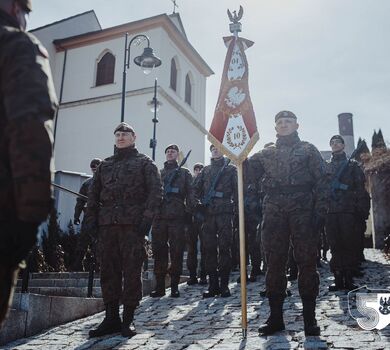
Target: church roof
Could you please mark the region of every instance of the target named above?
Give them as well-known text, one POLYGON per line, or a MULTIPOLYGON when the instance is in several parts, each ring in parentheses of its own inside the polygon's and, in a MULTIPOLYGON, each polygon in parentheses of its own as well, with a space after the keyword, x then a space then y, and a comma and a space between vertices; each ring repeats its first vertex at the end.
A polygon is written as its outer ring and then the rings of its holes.
POLYGON ((143 32, 151 29, 160 27, 164 29, 172 40, 197 69, 206 77, 215 73, 213 71, 187 39, 179 14, 175 12, 174 18, 170 18, 167 14, 163 14, 131 22, 108 28, 74 36, 55 40, 53 42, 56 47, 57 51, 62 51, 73 48, 86 46, 92 44, 124 36, 126 32, 130 34, 135 33, 143 32))

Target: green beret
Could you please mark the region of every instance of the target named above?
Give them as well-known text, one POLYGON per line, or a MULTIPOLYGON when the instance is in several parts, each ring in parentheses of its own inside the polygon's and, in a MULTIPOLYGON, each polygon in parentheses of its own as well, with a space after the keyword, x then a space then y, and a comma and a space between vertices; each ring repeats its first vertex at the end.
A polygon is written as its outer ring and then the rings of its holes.
POLYGON ((126 132, 130 132, 134 133, 134 131, 133 127, 132 127, 128 124, 124 122, 122 122, 115 128, 114 133, 114 134, 118 131, 126 132))
POLYGON ((165 150, 165 154, 166 153, 168 149, 172 149, 177 151, 178 153, 179 151, 179 147, 175 144, 171 144, 167 146, 165 150))
POLYGON ((296 115, 290 111, 282 111, 278 113, 277 113, 275 117, 275 122, 281 118, 290 118, 297 119, 296 115))

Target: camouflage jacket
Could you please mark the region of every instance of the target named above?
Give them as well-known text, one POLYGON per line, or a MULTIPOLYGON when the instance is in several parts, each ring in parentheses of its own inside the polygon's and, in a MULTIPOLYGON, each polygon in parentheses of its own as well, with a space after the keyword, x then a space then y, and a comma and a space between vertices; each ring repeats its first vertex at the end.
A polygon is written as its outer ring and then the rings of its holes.
POLYGON ((252 176, 257 177, 261 182, 261 190, 264 194, 263 205, 272 205, 287 212, 296 210, 315 211, 322 216, 326 215, 327 203, 327 199, 329 191, 326 180, 325 173, 325 166, 321 155, 315 146, 307 142, 301 141, 296 132, 287 136, 279 137, 275 145, 270 146, 255 154, 249 159, 252 176))
MULTIPOLYGON (((223 172, 214 190, 218 192, 218 196, 212 198, 210 203, 207 207, 207 213, 211 215, 226 213, 238 213, 236 206, 237 204, 237 177, 236 166, 229 164, 223 172)), ((195 183, 195 196, 197 201, 201 202, 204 197, 209 191, 214 178, 216 177, 220 169, 224 166, 225 158, 223 157, 219 159, 211 159, 211 164, 204 167, 198 177, 195 183)))
POLYGON ((160 175, 155 164, 150 158, 143 154, 139 153, 135 147, 130 147, 123 149, 116 149, 114 155, 104 160, 97 169, 94 175, 92 184, 88 193, 87 209, 86 216, 84 220, 88 226, 92 228, 97 226, 112 225, 130 225, 139 226, 144 216, 151 221, 158 212, 162 198, 162 188, 160 175))
POLYGON ((166 219, 184 219, 186 212, 192 212, 195 205, 194 191, 192 185, 192 177, 190 171, 186 168, 181 168, 170 184, 168 182, 171 177, 178 167, 178 162, 171 163, 165 162, 164 167, 161 171, 161 176, 164 187, 164 197, 158 217, 166 219), (169 185, 171 187, 171 191, 167 190, 169 185))
POLYGON ((0 220, 19 220, 28 222, 39 223, 45 220, 49 212, 51 204, 52 154, 52 119, 56 111, 57 103, 49 65, 47 52, 33 35, 20 30, 17 21, 0 9, 0 220))
MULTIPOLYGON (((76 202, 74 213, 74 218, 78 220, 82 212, 86 209, 85 207, 87 203, 87 200, 83 198, 79 197, 77 197, 76 202)), ((85 196, 88 196, 88 192, 93 180, 93 178, 88 178, 90 179, 85 180, 81 186, 79 192, 81 194, 85 196)))
POLYGON ((331 195, 329 196, 328 209, 328 213, 356 213, 367 219, 370 208, 370 198, 368 193, 365 188, 365 175, 357 162, 353 160, 349 161, 348 165, 338 180, 342 184, 348 187, 344 190, 334 188, 334 181, 338 171, 348 160, 344 152, 341 154, 333 154, 331 160, 326 163, 326 170, 327 178, 331 188, 331 195))
POLYGON ((253 217, 254 220, 260 221, 261 215, 262 215, 261 210, 261 197, 260 184, 259 180, 254 173, 250 172, 249 162, 247 158, 242 164, 243 167, 244 201, 245 217, 246 221, 249 217, 253 217))

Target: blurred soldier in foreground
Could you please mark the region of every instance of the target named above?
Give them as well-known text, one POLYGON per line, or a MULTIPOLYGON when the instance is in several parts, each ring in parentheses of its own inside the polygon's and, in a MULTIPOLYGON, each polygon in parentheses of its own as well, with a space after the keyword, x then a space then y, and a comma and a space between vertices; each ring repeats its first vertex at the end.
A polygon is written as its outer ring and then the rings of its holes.
MULTIPOLYGON (((87 250, 88 245, 92 243, 91 235, 93 235, 93 233, 88 232, 82 222, 80 233, 78 239, 74 261, 72 263, 72 271, 80 271, 83 269, 82 264, 83 257, 87 250)), ((86 211, 87 200, 81 197, 77 197, 74 213, 74 224, 79 226, 81 213, 86 211)), ((93 176, 85 181, 83 183, 80 188, 79 193, 85 196, 88 196, 88 192, 93 180, 93 176)), ((95 157, 90 163, 90 168, 93 175, 101 162, 101 159, 95 157)))
POLYGON ((275 146, 270 146, 257 153, 250 158, 251 170, 254 174, 262 179, 262 189, 264 193, 263 206, 262 239, 267 264, 266 283, 266 290, 270 305, 271 313, 266 323, 259 328, 259 332, 265 336, 285 329, 283 318, 283 305, 287 283, 286 274, 286 265, 290 242, 292 242, 293 252, 298 268, 298 287, 303 305, 304 328, 306 335, 319 335, 320 331, 315 318, 315 304, 319 289, 319 276, 316 270, 317 247, 318 241, 318 227, 324 219, 326 212, 326 195, 324 163, 318 150, 310 143, 301 141, 297 133, 298 125, 296 116, 290 111, 281 111, 275 117, 275 129, 277 133, 277 140, 275 146))
POLYGON ((152 238, 152 247, 154 259, 154 271, 156 278, 156 288, 151 294, 152 297, 160 297, 165 295, 165 278, 168 271, 168 253, 171 261, 169 272, 171 279, 171 297, 179 297, 180 295, 178 288, 182 271, 184 246, 185 244, 185 231, 186 205, 191 212, 194 205, 194 197, 192 185, 192 177, 190 171, 178 164, 179 149, 177 145, 173 144, 165 148, 166 160, 164 164, 164 168, 160 171, 164 187, 164 196, 159 213, 153 223, 152 238))
POLYGON ((233 235, 233 218, 237 201, 237 181, 236 166, 228 164, 230 163, 215 146, 211 145, 210 149, 211 153, 211 164, 205 167, 200 174, 198 179, 195 184, 195 194, 197 199, 200 203, 198 217, 201 216, 205 220, 202 229, 202 236, 204 240, 205 257, 206 271, 209 276, 209 290, 203 293, 204 298, 213 297, 219 295, 222 297, 229 297, 231 294, 228 286, 231 267, 231 250, 233 235))
POLYGON ((33 35, 25 32, 27 15, 33 8, 30 0, 0 0, 0 169, 0 326, 6 315, 9 304, 12 300, 13 287, 23 260, 36 242, 37 227, 47 218, 51 205, 52 120, 54 116, 57 104, 49 66, 47 51, 33 35))
MULTIPOLYGON (((187 282, 188 285, 193 285, 198 283, 197 275, 198 261, 198 242, 200 242, 200 250, 201 254, 200 265, 200 276, 199 284, 203 285, 207 284, 204 253, 203 240, 201 236, 201 229, 202 223, 196 217, 191 215, 191 221, 188 225, 187 236, 188 242, 187 246, 188 251, 187 260, 187 267, 191 276, 187 282)), ((204 167, 202 163, 196 163, 193 168, 193 180, 192 184, 194 185, 201 171, 204 167)))
POLYGON ((359 246, 360 223, 358 219, 362 217, 367 219, 370 207, 369 196, 365 188, 365 177, 363 172, 356 161, 352 160, 348 160, 344 150, 345 147, 344 140, 340 135, 335 135, 330 140, 330 146, 332 150, 332 158, 326 165, 327 176, 331 185, 331 195, 329 199, 329 205, 325 228, 332 255, 330 262, 330 266, 335 278, 335 283, 329 286, 329 291, 335 291, 344 289, 351 290, 357 288, 353 283, 353 270, 359 265, 359 258, 358 254, 359 246))
POLYGON ((133 128, 126 123, 121 122, 114 131, 115 139, 115 146, 114 155, 104 160, 96 170, 92 184, 88 193, 87 210, 84 220, 89 230, 98 234, 98 257, 100 261, 100 273, 102 293, 106 311, 106 316, 101 324, 95 329, 89 332, 90 337, 96 337, 121 331, 123 337, 132 337, 136 332, 131 326, 134 316, 134 312, 142 297, 142 266, 146 255, 144 240, 150 229, 153 219, 159 208, 162 197, 161 179, 157 168, 153 161, 144 154, 139 153, 135 145, 136 136, 133 128), (119 299, 124 303, 122 325, 119 315, 119 299))

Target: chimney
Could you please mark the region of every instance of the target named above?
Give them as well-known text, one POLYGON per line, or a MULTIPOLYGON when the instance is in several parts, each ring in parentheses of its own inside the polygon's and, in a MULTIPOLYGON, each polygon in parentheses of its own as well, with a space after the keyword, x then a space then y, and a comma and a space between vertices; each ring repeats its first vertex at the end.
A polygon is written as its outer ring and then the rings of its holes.
POLYGON ((339 125, 339 134, 344 138, 345 142, 345 151, 348 156, 350 156, 354 150, 355 148, 354 140, 353 125, 353 117, 352 113, 342 113, 338 115, 339 125))

